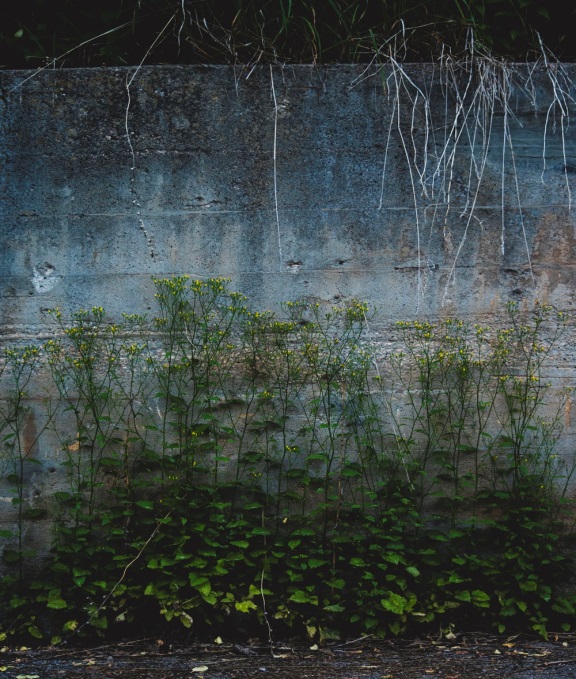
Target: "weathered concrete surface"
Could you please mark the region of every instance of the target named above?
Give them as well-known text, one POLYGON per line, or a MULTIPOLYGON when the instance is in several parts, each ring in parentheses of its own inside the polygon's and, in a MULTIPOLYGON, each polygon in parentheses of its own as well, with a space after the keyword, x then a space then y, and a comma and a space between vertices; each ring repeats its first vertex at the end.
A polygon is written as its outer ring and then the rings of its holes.
MULTIPOLYGON (((5 340, 49 337, 54 330, 44 310, 58 306, 66 313, 100 304, 112 315, 153 309, 152 275, 189 274, 196 277, 225 276, 259 308, 277 308, 281 301, 306 297, 326 302, 357 296, 379 309, 371 331, 385 349, 394 338, 389 326, 398 319, 451 316, 497 324, 508 299, 532 304, 538 298, 570 313, 574 307, 576 235, 570 192, 575 190, 576 140, 567 116, 573 109, 575 68, 511 67, 506 71, 480 62, 471 70, 423 65, 379 69, 350 66, 241 69, 221 66, 183 66, 0 73, 0 154, 2 160, 0 218, 0 330, 5 340)), ((549 368, 549 377, 559 386, 576 382, 573 328, 549 368)), ((54 442, 47 436, 37 445, 42 468, 34 472, 34 483, 50 485, 50 461, 59 459, 54 442)), ((565 452, 570 453, 574 427, 567 409, 565 452)))
POLYGON ((2 293, 0 328, 5 335, 44 333, 46 322, 42 310, 57 305, 67 311, 100 303, 113 314, 139 307, 150 295, 150 274, 190 273, 195 276, 226 275, 260 307, 275 307, 279 301, 309 295, 328 301, 338 295, 363 297, 382 309, 382 319, 391 320, 423 314, 491 315, 509 299, 545 299, 566 310, 573 305, 574 219, 566 192, 576 168, 576 144, 571 128, 561 137, 561 109, 554 105, 551 83, 543 69, 532 76, 537 112, 523 91, 514 91, 507 114, 498 99, 492 101, 495 115, 469 101, 467 118, 455 115, 453 91, 446 94, 431 66, 410 66, 404 90, 395 84, 391 70, 366 72, 360 67, 257 69, 249 73, 228 66, 44 71, 39 73, 1 73, 2 105, 1 129, 2 179, 0 274, 2 293), (480 173, 481 144, 489 142, 479 190, 466 196, 469 174, 480 173), (452 169, 446 169, 452 148, 443 142, 454 121, 458 144, 452 169), (417 98, 418 91, 429 92, 430 110, 417 98), (511 137, 502 144, 505 116, 511 137), (430 194, 423 197, 418 172, 430 194), (476 209, 461 214, 473 198, 476 209), (478 166, 470 166, 471 146, 478 166))

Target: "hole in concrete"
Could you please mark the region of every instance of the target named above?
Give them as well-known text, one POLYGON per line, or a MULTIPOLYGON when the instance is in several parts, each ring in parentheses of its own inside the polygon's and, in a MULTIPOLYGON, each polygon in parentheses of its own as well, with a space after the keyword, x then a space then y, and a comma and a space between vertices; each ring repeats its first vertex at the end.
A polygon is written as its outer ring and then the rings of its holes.
POLYGON ((298 272, 301 269, 302 265, 302 261, 298 260, 290 260, 286 262, 286 263, 288 270, 294 273, 298 272))

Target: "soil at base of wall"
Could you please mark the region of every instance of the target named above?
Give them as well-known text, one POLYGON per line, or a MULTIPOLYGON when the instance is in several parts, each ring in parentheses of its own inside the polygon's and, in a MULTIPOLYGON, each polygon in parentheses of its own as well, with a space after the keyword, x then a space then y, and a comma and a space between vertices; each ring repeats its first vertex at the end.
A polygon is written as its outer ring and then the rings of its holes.
POLYGON ((243 645, 221 644, 174 645, 154 639, 125 642, 91 648, 2 649, 0 653, 0 676, 9 679, 87 678, 100 679, 189 679, 195 677, 210 679, 240 679, 272 677, 276 679, 473 679, 489 677, 528 679, 576 679, 576 635, 554 635, 547 641, 518 636, 507 638, 470 634, 456 636, 452 640, 440 639, 378 641, 368 638, 319 646, 300 643, 277 644, 272 648, 256 643, 243 645))

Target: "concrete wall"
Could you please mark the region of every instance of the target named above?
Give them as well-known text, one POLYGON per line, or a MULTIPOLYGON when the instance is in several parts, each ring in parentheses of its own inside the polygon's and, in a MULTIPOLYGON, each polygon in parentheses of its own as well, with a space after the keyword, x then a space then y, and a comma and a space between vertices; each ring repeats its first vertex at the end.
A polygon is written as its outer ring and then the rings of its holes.
MULTIPOLYGON (((383 321, 426 315, 490 316, 509 299, 544 299, 565 310, 573 307, 574 218, 569 206, 568 186, 576 169, 576 141, 571 127, 562 136, 562 108, 555 104, 549 75, 539 68, 530 82, 524 69, 515 79, 527 87, 515 89, 497 70, 481 87, 495 89, 459 107, 445 73, 419 64, 403 72, 344 66, 322 69, 309 66, 256 69, 249 73, 230 67, 162 67, 1 73, 1 151, 3 164, 0 238, 1 331, 5 336, 43 334, 47 322, 41 310, 57 305, 65 311, 100 303, 113 313, 133 309, 150 290, 150 274, 190 273, 195 276, 227 275, 262 308, 309 294, 323 300, 352 294, 379 306, 383 321), (503 146, 504 123, 511 135, 503 146), (509 96, 506 115, 500 98, 509 96), (483 171, 479 187, 474 174, 483 171), (475 211, 464 209, 475 200, 475 211)), ((455 74, 460 94, 466 91, 467 74, 455 74)), ((480 75, 475 75, 467 96, 477 92, 480 75)))
MULTIPOLYGON (((353 296, 365 300, 378 309, 372 329, 384 352, 395 342, 394 320, 456 316, 498 325, 508 299, 531 306, 536 298, 571 313, 574 307, 576 236, 571 192, 576 190, 576 141, 568 116, 574 113, 574 66, 500 66, 480 60, 473 65, 351 66, 299 66, 243 68, 219 66, 177 66, 0 73, 0 153, 2 158, 0 220, 0 331, 3 342, 49 338, 55 329, 44 310, 59 306, 65 315, 81 307, 104 306, 111 316, 153 308, 152 275, 189 274, 195 277, 225 276, 259 308, 277 308, 281 301, 305 297, 327 303, 353 296)), ((576 382, 573 320, 547 375, 558 387, 576 382)), ((50 462, 59 456, 48 436, 39 443, 36 454, 45 465, 35 472, 39 488, 48 484, 50 462)), ((574 429, 568 407, 563 451, 570 455, 574 429)))

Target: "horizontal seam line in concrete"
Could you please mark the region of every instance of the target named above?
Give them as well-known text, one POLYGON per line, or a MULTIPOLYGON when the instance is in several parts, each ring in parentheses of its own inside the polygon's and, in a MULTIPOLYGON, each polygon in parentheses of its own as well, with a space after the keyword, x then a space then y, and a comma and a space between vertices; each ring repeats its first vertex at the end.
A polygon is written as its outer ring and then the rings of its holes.
MULTIPOLYGON (((309 268, 301 267, 298 271, 284 270, 227 270, 218 272, 197 274, 187 272, 192 276, 196 275, 201 278, 218 277, 225 275, 249 275, 300 276, 311 273, 338 273, 336 274, 391 272, 424 273, 428 272, 434 273, 454 271, 454 266, 448 265, 435 267, 431 266, 423 266, 419 268, 414 265, 391 265, 385 267, 363 268, 346 268, 340 265, 323 268, 309 268)), ((182 270, 174 272, 137 272, 123 271, 115 272, 95 270, 92 274, 79 274, 73 273, 57 275, 58 283, 64 279, 79 279, 96 276, 103 277, 115 277, 126 276, 134 278, 139 277, 178 276, 182 275, 182 270)), ((511 271, 512 266, 494 266, 456 265, 457 270, 475 269, 481 271, 500 271, 511 275, 524 274, 531 272, 527 262, 515 266, 524 268, 517 271, 511 271)), ((533 268, 554 270, 569 268, 576 268, 576 263, 556 264, 533 264, 533 268)), ((28 279, 25 275, 0 275, 0 281, 28 279)), ((10 298, 15 295, 0 295, 0 297, 10 298)), ((195 270, 192 265, 189 270, 195 270)), ((29 297, 25 293, 22 297, 29 297)), ((44 293, 38 293, 40 296, 44 293)))
MULTIPOLYGON (((288 270, 277 271, 239 270, 230 270, 215 272, 199 272, 192 267, 184 271, 164 273, 160 272, 132 273, 128 272, 104 273, 97 271, 91 274, 80 274, 60 275, 58 283, 66 282, 70 283, 75 280, 126 278, 167 278, 181 275, 185 273, 194 278, 205 279, 223 277, 254 276, 262 276, 267 277, 274 276, 283 278, 300 276, 302 278, 308 275, 324 275, 329 277, 364 274, 373 276, 380 274, 384 275, 393 273, 417 276, 419 272, 416 268, 399 269, 392 267, 385 269, 341 269, 337 268, 319 269, 302 269, 298 272, 292 272, 288 270)), ((45 298, 49 300, 52 296, 51 291, 32 294, 28 291, 23 294, 12 295, 0 294, 0 299, 6 300, 13 299, 45 298)), ((438 274, 445 274, 455 270, 451 267, 445 267, 434 270, 425 269, 420 271, 420 275, 424 275, 427 271, 438 274)), ((29 281, 28 277, 22 276, 1 276, 0 280, 4 286, 7 281, 15 282, 19 279, 29 281)), ((537 271, 556 271, 559 267, 539 267, 537 271)), ((456 271, 463 274, 472 267, 456 267, 456 271)), ((517 273, 508 275, 529 275, 529 268, 517 273)), ((523 287, 531 290, 531 285, 527 284, 523 287)), ((571 272, 576 268, 576 264, 571 266, 571 272)), ((483 271, 493 271, 487 268, 483 271)), ((515 285, 522 285, 516 281, 515 285)))
MULTIPOLYGON (((240 274, 259 275, 279 275, 296 276, 309 273, 339 273, 337 274, 388 272, 431 273, 446 272, 454 270, 453 265, 434 266, 422 265, 424 266, 391 264, 386 266, 354 268, 340 265, 320 268, 308 268, 301 266, 297 272, 289 269, 279 270, 261 270, 255 269, 233 270, 227 269, 219 272, 195 274, 199 277, 218 277, 224 275, 240 274)), ((91 277, 95 275, 108 277, 121 276, 139 277, 178 276, 182 275, 182 270, 165 272, 158 272, 148 271, 142 272, 120 271, 115 272, 107 271, 103 273, 99 270, 95 270, 93 274, 85 274, 68 273, 55 276, 58 280, 91 277)), ((525 274, 531 272, 528 262, 504 265, 488 265, 480 266, 476 265, 456 264, 456 269, 461 270, 475 269, 481 271, 501 272, 511 275, 525 274)), ((532 267, 539 270, 551 270, 572 269, 576 268, 576 263, 541 263, 532 261, 532 267)), ((24 279, 28 281, 28 276, 20 275, 0 275, 0 281, 24 279)), ((0 297, 13 297, 13 295, 0 295, 0 297)), ((196 267, 190 266, 191 271, 196 267)))
MULTIPOLYGON (((274 208, 249 208, 234 210, 194 210, 147 212, 142 211, 137 215, 132 212, 93 212, 47 213, 14 213, 1 215, 7 218, 11 216, 17 218, 45 218, 50 219, 66 217, 147 217, 182 216, 195 214, 206 215, 218 215, 254 213, 266 213, 275 214, 274 208)), ((380 207, 347 208, 314 207, 304 209, 300 207, 279 208, 279 212, 294 212, 298 213, 319 211, 324 212, 355 212, 359 213, 391 211, 398 211, 413 212, 415 207, 389 206, 380 207)), ((505 211, 524 212, 531 209, 555 209, 560 208, 568 211, 568 207, 564 204, 550 203, 552 204, 540 204, 524 205, 520 208, 513 205, 504 205, 505 211)), ((486 210, 502 210, 502 205, 476 205, 473 211, 486 210)), ((417 208, 421 211, 426 211, 446 204, 431 204, 417 208)), ((456 212, 465 206, 452 206, 452 211, 456 212)))

